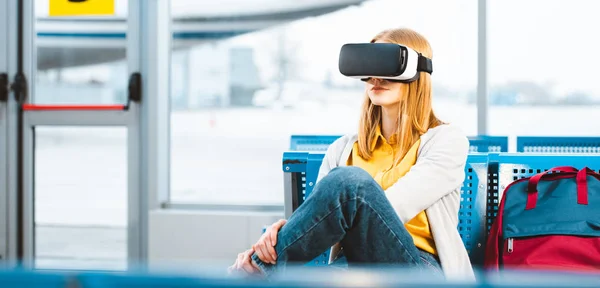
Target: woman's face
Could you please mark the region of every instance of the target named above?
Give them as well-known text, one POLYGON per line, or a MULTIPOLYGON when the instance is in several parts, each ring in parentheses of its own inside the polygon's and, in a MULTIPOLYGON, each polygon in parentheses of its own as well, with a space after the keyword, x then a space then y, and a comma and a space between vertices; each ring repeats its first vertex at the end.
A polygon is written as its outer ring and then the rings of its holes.
MULTIPOLYGON (((378 78, 370 78, 366 83, 366 90, 369 97, 371 101, 374 105, 381 106, 390 106, 399 104, 402 98, 402 90, 404 83, 393 82, 378 78)), ((386 43, 388 42, 378 40, 374 43, 386 43)))

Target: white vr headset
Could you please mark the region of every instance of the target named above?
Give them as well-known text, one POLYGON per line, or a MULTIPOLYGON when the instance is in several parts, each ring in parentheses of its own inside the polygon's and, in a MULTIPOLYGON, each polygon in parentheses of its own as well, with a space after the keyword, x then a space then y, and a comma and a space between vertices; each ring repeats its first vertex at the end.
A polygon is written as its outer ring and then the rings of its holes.
POLYGON ((414 50, 402 45, 390 43, 360 43, 358 44, 346 44, 342 46, 339 57, 339 70, 341 74, 349 77, 366 81, 371 78, 380 78, 395 82, 408 83, 418 80, 420 72, 432 73, 432 61, 414 50))

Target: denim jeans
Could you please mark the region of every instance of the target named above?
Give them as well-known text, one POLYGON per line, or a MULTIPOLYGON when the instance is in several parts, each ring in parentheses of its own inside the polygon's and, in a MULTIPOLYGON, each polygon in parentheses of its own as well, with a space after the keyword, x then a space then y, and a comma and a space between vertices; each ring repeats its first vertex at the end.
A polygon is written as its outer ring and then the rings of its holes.
POLYGON ((343 261, 347 261, 348 266, 371 264, 398 266, 424 270, 432 270, 441 274, 440 262, 435 256, 419 249, 415 246, 412 238, 391 205, 380 185, 363 169, 355 167, 339 167, 334 169, 315 186, 312 193, 292 215, 278 233, 275 249, 277 256, 276 264, 263 263, 255 253, 252 258, 266 276, 270 275, 289 263, 305 263, 313 259, 339 242, 343 248, 343 261))

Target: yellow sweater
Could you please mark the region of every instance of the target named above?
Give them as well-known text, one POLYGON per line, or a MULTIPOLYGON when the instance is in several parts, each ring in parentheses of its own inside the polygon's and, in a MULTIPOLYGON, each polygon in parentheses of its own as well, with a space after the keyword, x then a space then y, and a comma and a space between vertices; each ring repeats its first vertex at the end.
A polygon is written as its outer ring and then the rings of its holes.
MULTIPOLYGON (((376 136, 371 145, 373 155, 371 159, 367 161, 358 155, 358 142, 355 143, 350 157, 347 162, 347 166, 357 166, 367 171, 384 190, 391 186, 399 179, 405 175, 416 162, 420 140, 415 143, 398 165, 394 165, 395 153, 399 153, 397 145, 395 145, 395 135, 391 137, 389 144, 378 127, 376 136)), ((435 255, 436 251, 435 245, 428 221, 425 211, 423 211, 405 224, 405 227, 412 237, 416 247, 435 255)))

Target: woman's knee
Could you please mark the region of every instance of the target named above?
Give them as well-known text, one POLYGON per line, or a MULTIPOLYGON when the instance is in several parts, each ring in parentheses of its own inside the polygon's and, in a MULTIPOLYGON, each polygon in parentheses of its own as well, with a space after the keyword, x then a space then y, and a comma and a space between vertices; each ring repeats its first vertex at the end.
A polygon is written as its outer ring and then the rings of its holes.
POLYGON ((378 185, 369 173, 362 169, 362 168, 350 166, 345 166, 332 169, 329 174, 322 179, 320 185, 324 186, 326 187, 320 187, 332 193, 336 193, 359 192, 363 190, 367 190, 380 189, 378 185))
POLYGON ((373 181, 373 179, 370 174, 369 174, 363 169, 358 167, 352 166, 343 166, 341 167, 337 167, 331 170, 328 176, 334 177, 340 181, 346 182, 350 180, 358 182, 366 182, 373 181))

